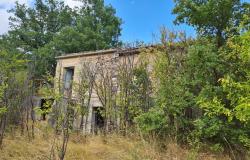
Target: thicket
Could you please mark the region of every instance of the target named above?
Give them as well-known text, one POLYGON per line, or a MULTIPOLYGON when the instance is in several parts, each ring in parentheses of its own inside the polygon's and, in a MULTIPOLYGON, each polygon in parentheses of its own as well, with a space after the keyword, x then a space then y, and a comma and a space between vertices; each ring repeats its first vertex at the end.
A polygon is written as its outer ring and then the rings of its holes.
POLYGON ((0 75, 0 148, 2 145, 2 143, 6 129, 12 131, 19 126, 21 130, 21 135, 24 135, 24 133, 27 133, 29 138, 34 137, 34 120, 35 122, 34 115, 34 103, 33 105, 32 100, 34 93, 34 88, 33 84, 31 80, 31 75, 26 72, 25 68, 26 60, 22 59, 22 56, 18 54, 14 55, 9 54, 7 51, 1 50, 0 53, 0 68, 1 66, 0 75))
MULTIPOLYGON (((249 50, 250 38, 250 32, 248 31, 241 35, 232 37, 220 48, 217 47, 215 42, 205 38, 199 38, 183 49, 179 46, 173 49, 169 45, 166 49, 163 44, 160 49, 148 49, 145 53, 157 56, 154 66, 154 74, 157 80, 155 90, 155 104, 147 113, 139 115, 136 119, 141 130, 146 135, 156 135, 160 138, 172 137, 180 144, 188 144, 194 147, 201 147, 207 144, 214 150, 220 151, 226 148, 231 152, 232 156, 237 157, 237 153, 240 154, 245 153, 249 148, 250 133, 249 132, 249 88, 250 54, 249 50)), ((179 42, 174 45, 184 45, 179 42)))
MULTIPOLYGON (((198 33, 196 39, 190 39, 186 37, 185 33, 168 31, 165 27, 161 29, 161 44, 140 48, 139 62, 135 63, 135 57, 130 55, 124 55, 123 60, 118 62, 115 58, 107 61, 101 55, 98 61, 93 63, 83 62, 78 82, 71 83, 79 99, 72 101, 69 88, 64 88, 60 78, 56 79, 44 75, 46 71, 53 75, 55 68, 55 61, 54 56, 65 53, 108 48, 121 45, 118 39, 120 32, 120 19, 114 16, 115 11, 111 6, 105 7, 103 1, 86 1, 87 5, 80 8, 72 9, 56 1, 48 1, 36 0, 35 8, 28 8, 17 3, 13 10, 14 16, 10 19, 12 28, 8 35, 2 36, 0 42, 0 146, 7 130, 11 131, 20 126, 22 134, 27 133, 30 139, 34 138, 34 112, 48 112, 51 116, 50 124, 54 127, 55 136, 51 147, 50 158, 55 158, 56 150, 60 159, 64 159, 70 134, 74 130, 76 124, 80 131, 86 130, 86 124, 90 107, 90 99, 94 89, 103 107, 102 113, 104 120, 103 135, 114 132, 124 135, 135 133, 147 139, 153 137, 160 143, 164 139, 172 138, 176 143, 188 145, 196 149, 207 147, 215 151, 228 151, 233 159, 239 159, 250 150, 250 57, 249 4, 234 0, 181 1, 177 0, 173 13, 177 15, 176 23, 187 23, 195 27, 198 33), (45 111, 39 110, 33 103, 33 97, 38 91, 48 99, 54 99, 45 105, 53 107, 45 111), (38 89, 35 78, 42 78, 46 80, 38 89), (74 123, 79 116, 81 120, 79 124, 74 123), (55 88, 50 86, 55 82, 55 88)), ((136 49, 126 48, 128 52, 136 49)))
POLYGON ((179 38, 183 34, 167 33, 164 28, 162 31, 162 41, 161 48, 146 51, 148 54, 156 56, 155 67, 155 76, 158 81, 155 94, 156 105, 148 112, 137 117, 138 125, 144 133, 158 135, 161 137, 172 135, 179 144, 184 143, 199 148, 208 144, 212 150, 219 151, 225 149, 230 152, 232 158, 237 159, 249 150, 250 135, 249 128, 249 85, 250 57, 249 4, 226 0, 227 1, 177 1, 173 13, 178 14, 175 22, 180 23, 184 22, 194 26, 197 30, 199 34, 197 39, 188 43, 179 38))
POLYGON ((119 38, 121 30, 121 19, 115 15, 116 11, 111 5, 104 5, 104 0, 81 0, 82 4, 74 8, 71 8, 62 1, 58 0, 35 0, 33 6, 28 6, 24 4, 20 4, 17 0, 14 7, 8 12, 12 13, 9 19, 11 29, 7 34, 1 37, 2 43, 8 42, 7 45, 13 48, 18 48, 18 52, 24 54, 29 61, 33 64, 33 68, 28 72, 33 72, 33 73, 37 80, 38 78, 43 79, 44 75, 48 72, 54 76, 56 64, 55 57, 64 54, 74 53, 83 51, 107 49, 118 46, 121 44, 119 38))

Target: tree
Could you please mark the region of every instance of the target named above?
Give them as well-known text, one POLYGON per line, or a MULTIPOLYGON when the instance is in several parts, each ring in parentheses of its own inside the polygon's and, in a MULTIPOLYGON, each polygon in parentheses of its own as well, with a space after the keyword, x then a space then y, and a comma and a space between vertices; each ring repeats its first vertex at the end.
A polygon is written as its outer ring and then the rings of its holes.
POLYGON ((76 14, 75 16, 76 22, 76 26, 69 26, 62 29, 55 37, 52 42, 57 51, 61 53, 71 53, 83 51, 95 50, 106 49, 119 46, 120 44, 119 38, 121 30, 120 26, 121 24, 121 19, 115 16, 115 9, 111 6, 105 6, 103 0, 86 0, 82 2, 89 5, 84 5, 74 10, 76 14))
POLYGON ((243 17, 243 13, 250 10, 245 10, 247 5, 246 4, 242 4, 240 0, 183 0, 175 0, 175 8, 173 9, 173 13, 178 15, 177 16, 174 22, 177 24, 186 23, 196 28, 199 34, 209 36, 216 37, 217 41, 217 46, 221 46, 225 41, 225 39, 229 36, 230 32, 236 32, 236 27, 238 27, 243 17))
POLYGON ((153 107, 147 112, 140 115, 135 119, 140 128, 143 133, 148 133, 154 136, 156 135, 161 138, 171 135, 175 138, 176 142, 183 142, 184 136, 189 133, 191 121, 189 116, 188 118, 187 114, 190 109, 193 101, 192 102, 193 97, 187 90, 185 85, 186 81, 184 76, 184 72, 186 65, 187 48, 187 44, 189 44, 188 39, 186 39, 183 33, 177 33, 168 31, 166 28, 162 28, 161 33, 161 39, 162 43, 157 46, 146 48, 143 52, 144 56, 148 58, 152 68, 152 73, 154 85, 153 95, 155 95, 155 103, 153 107), (177 41, 180 39, 179 43, 177 41))
POLYGON ((106 58, 102 55, 98 57, 98 60, 96 64, 97 69, 96 67, 97 72, 96 73, 96 77, 94 83, 94 89, 103 108, 101 111, 101 113, 104 119, 104 125, 103 132, 105 136, 111 129, 112 125, 110 125, 116 121, 115 104, 115 97, 117 93, 117 90, 114 90, 115 83, 113 79, 115 75, 113 65, 114 65, 115 59, 104 59, 106 58))
POLYGON ((105 6, 103 0, 88 0, 82 1, 84 5, 72 9, 59 0, 36 0, 33 7, 28 7, 17 2, 15 7, 9 11, 15 16, 10 17, 11 30, 7 36, 11 38, 15 43, 15 47, 20 49, 33 63, 35 67, 34 73, 34 77, 41 78, 41 75, 45 75, 47 71, 54 74, 55 66, 56 62, 54 57, 64 54, 84 51, 104 49, 115 47, 120 45, 119 37, 121 30, 120 26, 122 20, 115 15, 115 9, 111 6, 105 6))
POLYGON ((61 30, 64 26, 73 25, 74 21, 73 10, 67 6, 65 6, 63 2, 60 2, 56 0, 49 0, 45 1, 41 0, 35 0, 34 7, 28 7, 24 4, 19 4, 17 1, 14 8, 12 8, 9 12, 14 14, 9 18, 10 22, 10 26, 11 30, 9 32, 9 36, 13 36, 16 41, 18 47, 23 49, 25 53, 29 52, 33 52, 37 49, 44 46, 51 41, 56 33, 61 30))
POLYGON ((89 119, 88 118, 91 105, 91 98, 93 95, 94 86, 98 67, 97 68, 97 63, 89 62, 85 61, 81 64, 81 68, 79 74, 79 80, 80 81, 76 82, 75 87, 77 94, 78 99, 80 116, 81 120, 79 128, 84 131, 86 132, 88 131, 88 127, 89 119), (85 128, 84 126, 85 124, 85 128))
MULTIPOLYGON (((21 124, 21 128, 24 129, 25 120, 27 123, 26 112, 29 118, 30 105, 26 103, 30 95, 27 95, 31 92, 28 93, 29 87, 25 83, 25 81, 28 82, 28 78, 25 75, 24 69, 25 65, 25 61, 20 59, 19 55, 13 55, 4 50, 0 50, 0 68, 1 66, 0 75, 0 147, 1 147, 4 135, 5 130, 8 126, 10 124, 16 125, 21 124)), ((27 127, 28 130, 28 126, 27 127)))
POLYGON ((35 0, 34 7, 28 7, 23 4, 16 3, 15 7, 8 11, 14 15, 9 18, 11 29, 6 36, 10 41, 14 41, 13 48, 18 48, 19 52, 23 53, 27 59, 31 60, 32 64, 35 67, 31 71, 34 77, 41 78, 46 72, 44 68, 53 68, 55 62, 54 59, 55 54, 51 54, 52 51, 45 50, 49 53, 44 54, 38 51, 43 47, 53 40, 53 38, 64 26, 74 25, 74 11, 69 7, 64 5, 64 3, 56 0, 49 0, 45 1, 41 0, 35 0))
POLYGON ((213 137, 213 140, 217 139, 216 141, 221 143, 225 143, 227 147, 233 148, 233 147, 237 146, 237 151, 242 151, 242 148, 240 146, 250 147, 249 130, 250 114, 249 105, 249 94, 250 90, 249 79, 250 68, 249 53, 250 33, 249 31, 239 36, 235 36, 227 41, 227 45, 220 53, 220 59, 226 61, 226 62, 230 61, 230 63, 223 66, 225 73, 223 77, 219 79, 219 84, 217 85, 207 84, 202 90, 197 98, 197 103, 199 107, 203 110, 204 116, 197 121, 197 126, 200 131, 197 130, 200 134, 208 139, 213 137))
POLYGON ((119 18, 115 15, 116 13, 115 9, 110 5, 106 6, 104 4, 104 0, 85 0, 88 5, 83 6, 79 11, 79 15, 77 17, 77 28, 80 33, 84 33, 90 41, 85 44, 87 44, 93 47, 88 49, 93 50, 97 50, 110 48, 119 46, 120 44, 119 38, 121 30, 120 26, 122 22, 120 18, 119 18))

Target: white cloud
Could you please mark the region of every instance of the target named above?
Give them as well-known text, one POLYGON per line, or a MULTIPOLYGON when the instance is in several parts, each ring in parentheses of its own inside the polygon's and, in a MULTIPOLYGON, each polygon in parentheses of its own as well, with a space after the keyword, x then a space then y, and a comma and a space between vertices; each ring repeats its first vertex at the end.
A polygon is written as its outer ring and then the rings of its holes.
POLYGON ((5 10, 1 9, 0 12, 0 18, 1 16, 0 21, 0 34, 2 34, 7 33, 7 32, 9 29, 9 24, 8 17, 11 15, 5 10))
MULTIPOLYGON (((0 35, 6 33, 9 29, 9 23, 8 19, 11 14, 6 11, 10 9, 16 4, 14 3, 17 1, 21 4, 25 4, 27 5, 31 4, 32 1, 34 1, 34 0, 0 0, 0 35)), ((81 4, 83 3, 77 0, 64 0, 65 4, 73 8, 76 7, 83 5, 81 4)))
POLYGON ((77 0, 64 0, 65 4, 71 7, 71 8, 78 7, 82 5, 82 2, 81 2, 77 0))
POLYGON ((6 10, 7 9, 8 9, 14 5, 16 1, 17 1, 21 4, 28 4, 29 0, 2 0, 0 2, 0 6, 4 6, 6 10))
MULTIPOLYGON (((13 7, 16 1, 17 0, 0 0, 0 34, 2 34, 7 33, 7 32, 9 29, 9 23, 8 19, 11 14, 6 11, 12 8, 10 7, 13 7)), ((19 0, 17 1, 21 4, 25 4, 27 5, 29 4, 29 0, 19 0)))

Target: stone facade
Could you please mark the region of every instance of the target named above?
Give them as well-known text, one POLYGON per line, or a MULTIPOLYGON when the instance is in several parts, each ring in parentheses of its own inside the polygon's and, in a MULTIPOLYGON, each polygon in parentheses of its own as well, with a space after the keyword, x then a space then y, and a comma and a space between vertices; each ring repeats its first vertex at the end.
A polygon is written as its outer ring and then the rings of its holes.
MULTIPOLYGON (((81 71, 84 70, 84 64, 88 64, 90 70, 92 69, 98 72, 100 68, 94 68, 98 65, 105 65, 106 68, 109 68, 104 72, 110 72, 112 78, 109 80, 116 81, 116 70, 119 65, 127 63, 128 60, 135 65, 138 61, 139 50, 137 49, 122 50, 118 49, 108 49, 110 50, 105 50, 90 52, 77 53, 64 55, 62 56, 56 57, 57 61, 56 74, 55 79, 59 82, 63 82, 62 84, 64 88, 67 87, 71 88, 71 96, 70 94, 71 99, 78 100, 79 96, 74 85, 70 87, 68 86, 73 83, 68 82, 71 81, 76 84, 80 82, 81 78, 81 71)), ((96 126, 98 121, 96 107, 102 107, 102 104, 95 90, 91 94, 90 102, 90 106, 88 116, 85 116, 84 127, 84 132, 90 133, 96 126)), ((80 119, 76 119, 74 123, 75 126, 80 126, 80 119)), ((57 82, 54 87, 57 88, 59 84, 57 82)), ((97 76, 96 79, 101 79, 101 76, 97 76)), ((114 90, 117 88, 114 84, 114 90)))

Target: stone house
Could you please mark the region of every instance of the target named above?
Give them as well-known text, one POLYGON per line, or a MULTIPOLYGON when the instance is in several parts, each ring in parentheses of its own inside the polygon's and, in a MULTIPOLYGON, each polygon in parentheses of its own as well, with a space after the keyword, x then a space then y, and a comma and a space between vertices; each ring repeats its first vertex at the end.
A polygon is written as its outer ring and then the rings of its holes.
MULTIPOLYGON (((56 73, 55 79, 59 80, 61 87, 65 90, 69 91, 65 96, 78 102, 81 97, 86 95, 79 95, 79 88, 74 84, 78 84, 82 82, 82 77, 86 78, 86 73, 89 76, 94 75, 94 73, 99 73, 99 76, 94 77, 99 81, 103 80, 102 74, 109 75, 108 83, 112 85, 112 90, 117 91, 116 80, 117 82, 117 69, 121 65, 130 65, 131 68, 138 63, 139 55, 139 49, 110 49, 106 50, 94 51, 69 54, 56 57, 57 62, 56 73), (105 71, 101 70, 105 67, 105 71), (101 69, 100 66, 105 66, 101 69), (85 72, 83 76, 82 71, 85 72)), ((89 94, 89 103, 89 107, 88 112, 85 116, 74 121, 74 125, 77 129, 81 125, 83 125, 84 131, 88 133, 93 132, 99 127, 103 127, 103 118, 100 112, 103 105, 102 100, 98 95, 98 91, 93 88, 90 95, 89 92, 89 86, 88 91, 84 94, 89 94)), ((55 85, 55 89, 59 84, 58 82, 55 85)), ((84 101, 88 101, 87 95, 84 101)))

